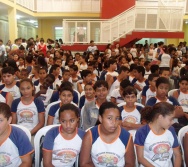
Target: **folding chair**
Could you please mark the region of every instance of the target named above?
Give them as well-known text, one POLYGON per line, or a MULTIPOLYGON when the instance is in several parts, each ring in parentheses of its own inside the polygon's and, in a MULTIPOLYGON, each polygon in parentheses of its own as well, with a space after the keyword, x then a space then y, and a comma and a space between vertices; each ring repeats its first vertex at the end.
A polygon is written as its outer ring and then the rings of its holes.
MULTIPOLYGON (((116 106, 120 107, 126 105, 126 102, 121 102, 123 103, 120 103, 116 106)), ((135 102, 135 106, 136 105, 140 106, 144 108, 145 106, 140 103, 135 102)))
POLYGON ((181 128, 178 133, 178 138, 182 152, 184 167, 186 167, 184 155, 183 142, 183 137, 186 135, 184 134, 188 132, 188 126, 184 126, 186 127, 181 128))
POLYGON ((30 129, 28 129, 25 127, 21 125, 15 124, 11 124, 11 126, 13 126, 17 127, 21 129, 25 132, 31 142, 31 134, 29 130, 30 129))
POLYGON ((168 97, 173 96, 173 93, 179 89, 173 89, 168 92, 168 97))

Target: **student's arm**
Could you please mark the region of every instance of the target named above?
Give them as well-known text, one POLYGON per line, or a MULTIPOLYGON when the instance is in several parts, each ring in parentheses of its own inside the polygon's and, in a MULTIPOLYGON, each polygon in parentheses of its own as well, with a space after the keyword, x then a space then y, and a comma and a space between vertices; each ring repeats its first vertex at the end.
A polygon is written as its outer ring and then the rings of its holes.
POLYGON ((83 90, 81 84, 79 83, 77 83, 77 89, 80 94, 81 94, 83 90))
POLYGON ((43 150, 43 163, 44 167, 54 167, 52 163, 52 151, 50 150, 43 150))
POLYGON ((146 96, 143 96, 142 94, 141 103, 142 104, 145 106, 146 100, 146 96))
POLYGON ((182 155, 181 157, 180 148, 178 147, 174 148, 173 149, 173 153, 175 158, 174 159, 174 166, 177 167, 181 167, 182 155))
POLYGON ((135 83, 134 86, 134 88, 140 91, 142 91, 142 90, 139 85, 135 83))
POLYGON ((108 83, 109 89, 109 91, 111 87, 114 82, 114 80, 113 76, 109 75, 106 75, 106 79, 105 79, 108 83))
POLYGON ((188 133, 186 133, 183 139, 183 143, 184 153, 184 157, 186 165, 187 167, 188 165, 188 133))
POLYGON ((174 91, 172 96, 176 99, 178 99, 179 96, 178 91, 174 91))
POLYGON ((85 135, 83 139, 82 144, 80 155, 80 167, 94 167, 94 165, 91 158, 91 152, 92 142, 91 135, 91 131, 89 130, 85 135))
POLYGON ((44 113, 39 113, 38 116, 38 123, 31 131, 31 135, 34 135, 37 131, 43 127, 45 122, 44 113))
POLYGON ((22 162, 19 167, 31 167, 32 165, 32 161, 31 154, 27 154, 25 155, 20 157, 22 162))
POLYGON ((181 106, 175 106, 175 116, 173 117, 178 118, 183 117, 185 115, 181 106))
POLYGON ((17 124, 17 114, 13 112, 12 113, 12 122, 10 123, 14 124, 17 124))
POLYGON ((54 117, 48 115, 47 121, 47 125, 53 125, 54 117))
POLYGON ((142 146, 136 146, 136 150, 138 161, 138 162, 144 166, 145 167, 156 167, 154 166, 148 161, 144 158, 144 147, 142 146))
POLYGON ((125 156, 125 167, 134 167, 135 165, 135 158, 134 147, 132 137, 130 136, 126 151, 125 156))
POLYGON ((142 124, 136 124, 125 121, 121 123, 123 124, 122 125, 125 129, 130 130, 137 129, 143 126, 142 124))
POLYGON ((13 99, 12 95, 10 95, 12 94, 8 92, 7 95, 6 100, 7 98, 6 103, 11 107, 13 99))

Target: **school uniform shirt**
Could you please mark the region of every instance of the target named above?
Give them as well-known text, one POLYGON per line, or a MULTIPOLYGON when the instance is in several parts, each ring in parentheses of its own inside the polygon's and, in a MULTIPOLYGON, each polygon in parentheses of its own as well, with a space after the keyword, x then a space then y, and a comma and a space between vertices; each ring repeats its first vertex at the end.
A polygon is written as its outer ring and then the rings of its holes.
POLYGON ((126 161, 125 156, 126 151, 129 145, 130 140, 132 140, 132 138, 129 132, 119 126, 118 128, 119 132, 119 134, 115 140, 111 143, 107 143, 104 141, 103 140, 100 135, 100 125, 98 126, 96 126, 89 130, 91 138, 92 144, 91 153, 91 157, 95 167, 102 167, 107 166, 112 167, 124 167, 126 161))
POLYGON ((120 81, 115 77, 114 76, 114 81, 110 88, 109 93, 110 97, 111 95, 111 94, 113 90, 119 88, 120 86, 120 81))
POLYGON ((164 54, 159 55, 158 61, 159 59, 161 61, 159 65, 159 67, 170 67, 170 62, 171 56, 168 54, 162 53, 164 54))
POLYGON ((178 99, 177 99, 180 105, 183 106, 187 107, 188 109, 188 93, 184 93, 179 90, 178 91, 178 95, 179 93, 178 99))
POLYGON ((27 136, 24 131, 17 127, 11 126, 10 124, 10 131, 8 136, 1 145, 0 148, 0 166, 3 167, 19 167, 22 162, 20 157, 24 157, 25 155, 30 154, 34 151, 30 142, 27 136))
POLYGON ((148 78, 151 73, 150 69, 149 71, 146 71, 145 69, 145 73, 144 78, 147 79, 148 79, 148 78))
POLYGON ((82 108, 85 104, 94 100, 95 99, 91 100, 88 100, 85 96, 84 94, 83 96, 81 96, 79 104, 79 108, 82 109, 82 108))
MULTIPOLYGON (((164 132, 164 133, 160 135, 156 135, 149 126, 148 124, 138 129, 136 133, 135 138, 134 144, 139 147, 144 147, 144 158, 146 158, 150 163, 156 167, 173 167, 171 159, 173 154, 173 148, 175 148, 179 146, 177 138, 175 131, 173 127, 171 127, 164 132)), ((143 165, 140 166, 143 167, 143 165)))
POLYGON ((151 90, 149 85, 146 86, 145 85, 142 91, 142 96, 145 96, 146 98, 146 102, 144 103, 147 103, 148 99, 152 98, 150 97, 155 97, 156 95, 156 91, 154 92, 151 90))
MULTIPOLYGON (((147 85, 149 85, 149 83, 147 79, 145 81, 141 82, 139 82, 135 77, 132 81, 132 85, 134 86, 134 84, 140 85, 139 86, 143 91, 143 87, 147 85)), ((138 94, 140 91, 137 90, 138 94)))
MULTIPOLYGON (((149 98, 146 104, 146 106, 152 106, 157 103, 162 102, 160 100, 155 97, 151 97, 150 100, 149 98)), ((167 97, 167 101, 166 102, 173 105, 174 106, 180 106, 180 105, 176 99, 174 97, 170 96, 171 97, 167 97)), ((174 118, 174 123, 178 123, 178 119, 176 118, 174 118)))
POLYGON ((113 77, 117 77, 119 75, 118 72, 114 71, 112 72, 107 72, 105 76, 105 80, 106 80, 106 76, 109 75, 111 75, 113 77))
POLYGON ((37 98, 34 98, 34 99, 31 103, 27 105, 22 102, 20 97, 12 102, 11 111, 12 112, 16 114, 17 114, 17 124, 20 125, 21 125, 31 130, 38 124, 38 114, 45 113, 44 104, 41 99, 37 98))
POLYGON ((6 103, 7 101, 7 95, 10 93, 8 92, 0 91, 0 102, 6 103))
POLYGON ((46 134, 43 144, 43 150, 46 151, 51 151, 52 153, 52 164, 56 167, 72 167, 74 164, 80 152, 83 137, 85 133, 85 132, 79 129, 77 129, 77 132, 73 138, 68 140, 64 138, 61 134, 61 126, 60 126, 50 129, 46 134))
POLYGON ((6 84, 0 85, 0 90, 6 92, 10 92, 14 100, 15 99, 22 97, 21 96, 19 88, 20 84, 20 83, 18 80, 15 85, 11 88, 8 88, 4 85, 6 84))
MULTIPOLYGON (((46 94, 40 94, 39 98, 43 101, 45 108, 50 102, 50 100, 54 91, 54 90, 48 87, 47 92, 46 90, 46 94)), ((35 93, 38 93, 40 90, 40 86, 35 86, 35 93)))
POLYGON ((111 99, 112 97, 116 99, 116 103, 119 103, 117 104, 122 103, 124 102, 124 100, 122 96, 121 97, 119 90, 120 92, 119 88, 115 89, 111 92, 111 99))

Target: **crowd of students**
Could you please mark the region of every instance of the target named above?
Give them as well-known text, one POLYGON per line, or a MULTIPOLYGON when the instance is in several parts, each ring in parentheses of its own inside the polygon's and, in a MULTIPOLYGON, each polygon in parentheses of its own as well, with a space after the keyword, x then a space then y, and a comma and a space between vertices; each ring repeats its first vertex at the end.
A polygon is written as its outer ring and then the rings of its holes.
MULTIPOLYGON (((60 166, 73 166, 78 155, 80 155, 79 163, 81 167, 90 166, 102 167, 103 166, 111 166, 126 167, 135 165, 135 154, 137 154, 138 162, 143 166, 173 166, 180 167, 182 162, 182 158, 177 137, 178 131, 188 124, 188 116, 185 110, 188 109, 188 49, 185 41, 176 46, 172 45, 166 46, 162 41, 157 44, 148 44, 146 40, 144 45, 133 45, 131 48, 121 47, 117 43, 114 47, 109 43, 106 50, 100 53, 93 41, 91 41, 87 51, 82 54, 77 52, 73 55, 70 51, 63 50, 63 45, 61 41, 54 41, 49 38, 45 44, 44 39, 36 40, 30 38, 26 43, 24 39, 18 38, 12 46, 9 41, 8 46, 2 46, 4 41, 0 40, 1 65, 0 102, 0 152, 4 157, 0 162, 0 166, 18 166, 31 165, 31 155, 33 152, 32 146, 27 138, 18 128, 11 126, 11 124, 18 124, 24 126, 31 132, 32 140, 37 132, 46 125, 61 124, 49 130, 44 138, 43 147, 43 162, 45 167, 60 166), (172 96, 168 96, 169 90, 174 90, 172 96), (133 151, 135 146, 136 152, 133 151)), ((184 140, 185 152, 185 159, 188 166, 188 140, 184 140)), ((184 137, 188 139, 188 132, 184 137)))

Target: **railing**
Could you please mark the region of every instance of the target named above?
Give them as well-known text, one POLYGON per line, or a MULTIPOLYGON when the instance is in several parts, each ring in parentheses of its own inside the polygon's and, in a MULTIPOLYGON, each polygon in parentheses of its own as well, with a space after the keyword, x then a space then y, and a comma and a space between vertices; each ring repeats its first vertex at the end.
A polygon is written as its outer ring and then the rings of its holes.
POLYGON ((34 5, 35 7, 34 0, 16 0, 16 3, 21 6, 23 6, 23 7, 28 9, 32 11, 34 11, 34 5))
POLYGON ((99 20, 101 19, 91 20, 67 19, 63 21, 63 28, 64 26, 63 32, 64 36, 63 37, 64 43, 89 43, 90 40, 94 40, 96 43, 100 44, 107 43, 111 43, 128 34, 135 30, 143 31, 182 31, 182 22, 184 13, 183 11, 183 7, 175 7, 177 8, 169 7, 146 7, 136 6, 138 7, 133 7, 128 10, 122 14, 119 15, 114 18, 107 20, 99 20))

